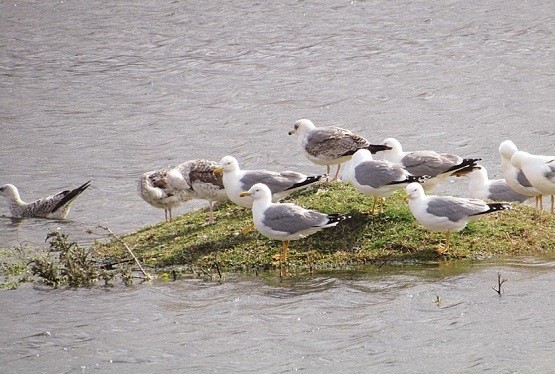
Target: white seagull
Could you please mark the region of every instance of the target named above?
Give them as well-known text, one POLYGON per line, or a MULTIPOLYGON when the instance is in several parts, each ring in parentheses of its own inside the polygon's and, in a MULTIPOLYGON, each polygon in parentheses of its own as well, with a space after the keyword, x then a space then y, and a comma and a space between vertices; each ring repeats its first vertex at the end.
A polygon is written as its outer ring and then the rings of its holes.
POLYGON ((172 209, 179 207, 186 199, 181 193, 170 186, 167 180, 169 168, 146 172, 140 176, 137 182, 137 189, 140 196, 147 203, 156 208, 164 209, 165 213, 165 221, 167 222, 172 220, 172 209))
POLYGON ((351 217, 348 216, 335 214, 329 215, 313 210, 308 210, 291 203, 272 203, 272 195, 270 189, 265 184, 257 183, 247 191, 241 193, 242 196, 251 196, 254 200, 252 208, 253 221, 257 230, 263 235, 271 239, 282 241, 282 250, 280 254, 280 263, 287 262, 288 247, 291 240, 297 240, 313 234, 323 229, 335 226, 341 221, 351 217))
POLYGON ((208 200, 209 204, 209 217, 206 224, 210 224, 214 222, 214 202, 226 202, 228 199, 223 183, 221 175, 214 174, 214 171, 219 164, 215 161, 197 159, 184 162, 173 168, 168 171, 167 177, 168 185, 181 193, 182 197, 187 200, 193 198, 197 199, 208 200))
POLYGON ((387 138, 381 143, 390 149, 384 150, 382 154, 385 159, 391 162, 401 164, 411 175, 427 175, 431 177, 422 184, 426 190, 431 190, 436 187, 439 183, 447 179, 451 176, 461 176, 477 167, 476 164, 482 158, 472 158, 464 159, 459 156, 451 154, 440 154, 434 151, 425 150, 408 152, 404 152, 400 143, 396 138, 387 138))
POLYGON ((351 159, 352 155, 359 149, 365 148, 374 153, 388 148, 382 145, 375 145, 371 144, 364 138, 345 129, 333 126, 327 127, 316 127, 309 119, 299 119, 294 125, 293 130, 289 131, 289 135, 296 135, 300 143, 303 152, 306 158, 317 165, 326 165, 328 175, 330 171, 330 165, 338 165, 336 173, 332 181, 337 179, 340 171, 341 164, 351 159))
POLYGON ((9 210, 12 217, 19 218, 26 217, 47 218, 64 219, 69 212, 70 206, 74 200, 79 195, 90 186, 90 180, 79 187, 72 190, 65 190, 53 195, 45 197, 30 203, 26 203, 22 200, 16 187, 11 184, 6 184, 0 187, 0 195, 4 197, 8 200, 9 210))
POLYGON ((465 228, 469 220, 478 219, 481 215, 501 210, 510 209, 510 205, 505 203, 487 203, 478 199, 470 199, 447 196, 440 196, 426 195, 422 186, 418 183, 411 183, 406 187, 406 191, 409 196, 409 205, 411 213, 420 224, 430 231, 446 233, 446 243, 444 247, 440 246, 437 251, 444 252, 449 249, 450 233, 460 231, 465 228))
POLYGON ((264 183, 270 190, 272 194, 272 201, 276 202, 286 197, 296 191, 307 187, 317 182, 326 177, 326 175, 309 176, 299 173, 290 171, 276 172, 261 169, 255 170, 241 170, 237 160, 231 156, 226 156, 221 159, 218 167, 213 171, 217 174, 223 173, 223 184, 228 197, 231 201, 238 205, 249 208, 252 207, 254 198, 249 195, 241 196, 241 193, 248 190, 256 183, 264 183))
POLYGON ((555 209, 555 156, 534 155, 523 151, 517 151, 512 155, 511 163, 516 167, 523 171, 526 177, 534 187, 544 195, 551 195, 551 212, 553 213, 555 209))
POLYGON ((536 207, 537 209, 542 210, 542 199, 541 192, 534 187, 522 171, 511 163, 512 155, 518 151, 518 149, 514 143, 510 140, 504 140, 499 147, 499 153, 501 157, 501 167, 503 171, 503 175, 508 185, 515 191, 523 195, 526 195, 531 197, 535 197, 536 207))
MULTIPOLYGON (((412 182, 422 182, 429 177, 425 176, 414 176, 401 166, 385 160, 373 160, 370 150, 364 149, 359 149, 353 156, 352 160, 348 162, 343 172, 343 179, 347 182, 351 182, 356 189, 361 193, 373 196, 374 201, 372 209, 372 215, 375 212, 376 202, 379 197, 383 203, 383 198, 390 195, 397 190, 405 187, 412 182)), ((383 212, 383 204, 381 204, 381 212, 383 212)))
POLYGON ((480 165, 479 167, 466 175, 469 180, 468 189, 470 197, 480 199, 504 202, 519 202, 521 203, 531 198, 531 196, 523 195, 513 190, 507 183, 505 179, 498 179, 490 180, 488 177, 488 172, 484 166, 480 165))

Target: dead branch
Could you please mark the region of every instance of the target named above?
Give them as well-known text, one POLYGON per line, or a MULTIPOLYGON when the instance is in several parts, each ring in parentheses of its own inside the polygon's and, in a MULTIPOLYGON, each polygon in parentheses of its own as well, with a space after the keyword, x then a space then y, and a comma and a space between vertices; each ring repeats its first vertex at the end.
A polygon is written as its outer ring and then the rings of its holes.
POLYGON ((497 290, 493 285, 492 287, 499 295, 500 296, 501 296, 502 290, 501 291, 502 285, 502 284, 506 282, 508 280, 506 279, 501 280, 501 273, 499 272, 497 273, 498 279, 498 286, 497 290))
POLYGON ((115 239, 123 245, 135 261, 146 280, 151 279, 152 279, 152 276, 145 271, 142 266, 140 262, 131 249, 123 240, 112 232, 109 228, 104 226, 98 225, 98 227, 105 230, 115 239))
POLYGON ((216 260, 213 265, 216 269, 220 280, 222 279, 222 276, 219 262, 216 260))

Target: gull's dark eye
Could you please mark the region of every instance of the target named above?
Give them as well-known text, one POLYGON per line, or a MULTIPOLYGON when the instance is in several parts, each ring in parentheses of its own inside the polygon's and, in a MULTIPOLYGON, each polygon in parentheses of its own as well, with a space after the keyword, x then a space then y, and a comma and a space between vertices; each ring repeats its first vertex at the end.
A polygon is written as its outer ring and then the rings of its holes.
POLYGON ((297 124, 295 124, 294 127, 295 130, 298 130, 299 125, 297 124))

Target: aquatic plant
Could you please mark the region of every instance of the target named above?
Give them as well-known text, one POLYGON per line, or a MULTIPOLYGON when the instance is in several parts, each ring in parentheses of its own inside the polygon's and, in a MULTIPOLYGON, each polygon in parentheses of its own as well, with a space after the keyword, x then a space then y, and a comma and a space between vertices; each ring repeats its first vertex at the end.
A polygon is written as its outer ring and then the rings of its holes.
POLYGON ((75 242, 69 240, 69 235, 56 231, 52 231, 46 236, 50 246, 47 251, 29 246, 19 246, 7 249, 0 249, 0 289, 15 289, 22 283, 36 280, 50 287, 57 288, 62 286, 75 287, 89 287, 103 281, 103 285, 108 286, 114 280, 120 279, 123 284, 132 285, 135 278, 147 279, 143 276, 138 276, 130 264, 129 259, 122 259, 116 262, 108 262, 97 256, 92 248, 84 247, 75 242))
POLYGON ((31 274, 29 273, 27 264, 29 256, 30 248, 21 245, 8 249, 0 248, 0 289, 13 289, 17 288, 19 284, 29 281, 31 274))

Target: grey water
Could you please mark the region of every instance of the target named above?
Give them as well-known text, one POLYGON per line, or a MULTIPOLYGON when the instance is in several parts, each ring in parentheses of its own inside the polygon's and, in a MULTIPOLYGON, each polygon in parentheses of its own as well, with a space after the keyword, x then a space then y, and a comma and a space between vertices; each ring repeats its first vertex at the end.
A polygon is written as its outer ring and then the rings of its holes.
MULTIPOLYGON (((92 180, 92 187, 77 199, 67 220, 10 219, 4 199, 0 199, 0 248, 18 245, 43 246, 47 232, 59 229, 84 245, 105 237, 102 225, 121 235, 163 220, 163 213, 144 203, 136 193, 135 180, 143 172, 197 158, 217 160, 230 153, 245 167, 320 173, 324 170, 309 163, 287 133, 298 118, 310 118, 318 125, 341 125, 377 143, 388 137, 397 137, 406 149, 432 149, 468 157, 482 157, 491 177, 500 177, 498 144, 507 138, 531 153, 554 154, 553 79, 554 9, 551 1, 340 1, 122 1, 116 2, 73 0, 35 2, 1 0, 0 5, 0 182, 16 184, 26 202, 92 180)), ((25 288, 2 294, 0 366, 9 372, 85 372, 316 371, 439 372, 547 372, 553 365, 553 263, 535 258, 501 270, 510 278, 508 294, 500 298, 492 291, 497 266, 470 270, 459 276, 430 277, 420 269, 385 276, 362 273, 355 279, 334 274, 325 278, 290 279, 291 284, 270 285, 258 279, 227 280, 222 286, 196 281, 143 285, 131 289, 53 290, 25 288), (444 301, 438 306, 433 303, 437 293, 444 301)), ((455 179, 438 189, 438 193, 465 195, 466 180, 455 179)), ((183 206, 178 213, 206 206, 196 200, 183 206)))
MULTIPOLYGON (((295 141, 286 134, 298 118, 310 118, 318 125, 342 125, 377 143, 388 137, 397 137, 406 149, 428 149, 482 158, 492 177, 500 175, 498 144, 511 138, 519 148, 542 154, 552 154, 555 137, 553 122, 553 7, 550 1, 398 1, 332 1, 225 2, 175 1, 123 2, 88 1, 0 2, 0 92, 0 182, 18 185, 24 200, 29 201, 92 180, 92 187, 77 200, 67 222, 40 220, 14 221, 8 218, 5 200, 0 198, 2 245, 29 243, 41 246, 48 230, 60 228, 87 242, 97 237, 82 233, 106 225, 119 235, 162 220, 164 214, 139 199, 134 182, 141 173, 196 158, 217 160, 228 154, 234 155, 243 167, 320 173, 324 170, 304 159, 295 141)), ((458 179, 439 192, 465 194, 467 181, 458 179)), ((201 202, 192 202, 179 211, 206 206, 201 202)))
POLYGON ((312 277, 296 277, 284 280, 253 278, 228 279, 222 283, 198 280, 185 280, 167 284, 153 283, 130 288, 60 290, 24 288, 2 294, 3 311, 0 315, 0 364, 4 373, 225 373, 229 372, 276 373, 286 372, 411 373, 551 373, 555 364, 555 323, 553 315, 555 262, 528 261, 492 266, 475 266, 471 271, 437 267, 368 269, 365 273, 322 274, 312 277), (497 287, 497 271, 506 279, 500 296, 490 287, 497 287))

